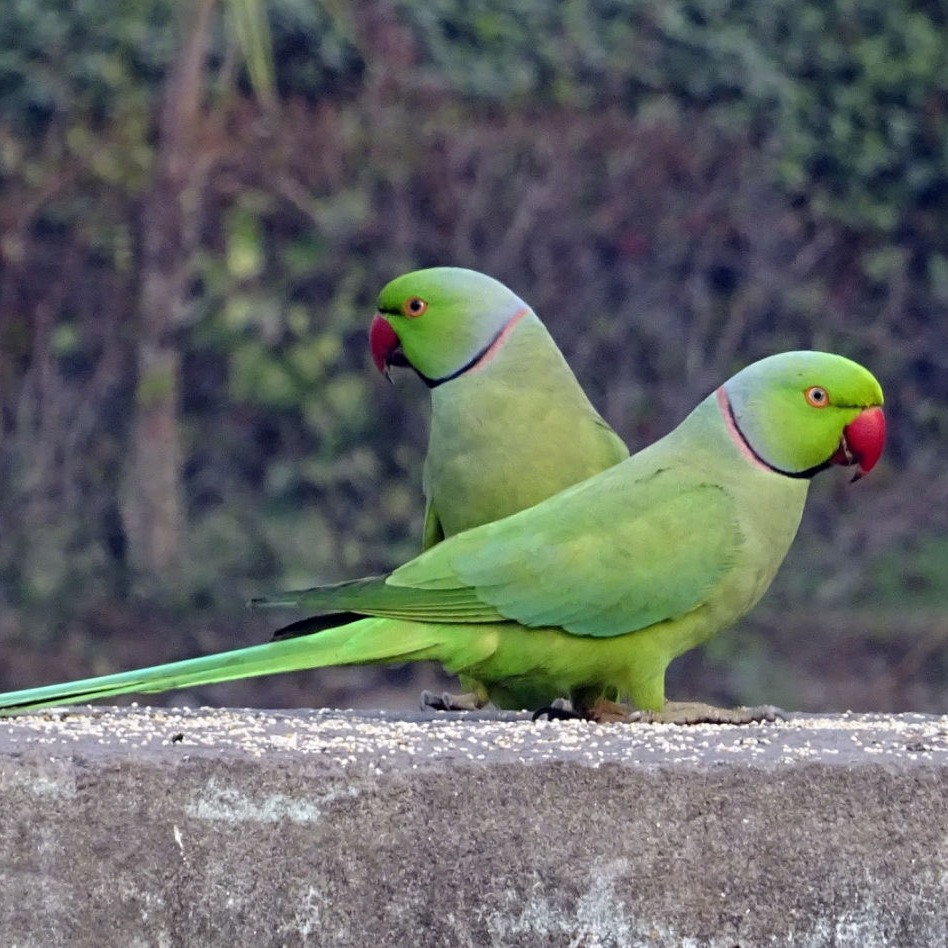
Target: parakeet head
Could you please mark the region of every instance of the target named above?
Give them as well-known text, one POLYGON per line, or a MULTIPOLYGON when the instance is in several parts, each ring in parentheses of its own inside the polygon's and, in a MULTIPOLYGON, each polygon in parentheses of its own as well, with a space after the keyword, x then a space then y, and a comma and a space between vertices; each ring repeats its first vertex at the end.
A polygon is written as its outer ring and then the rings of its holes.
POLYGON ((409 365, 431 386, 456 377, 478 362, 518 319, 531 311, 512 291, 496 280, 481 273, 463 268, 438 267, 409 273, 394 279, 383 288, 378 297, 378 310, 372 321, 369 334, 372 356, 379 371, 387 375, 391 365, 409 365))
POLYGON ((842 356, 816 351, 794 351, 774 355, 750 365, 727 381, 718 391, 718 400, 732 437, 746 455, 770 469, 793 477, 809 477, 832 464, 857 465, 853 481, 869 472, 882 454, 885 437, 885 420, 882 410, 883 394, 879 383, 866 368, 842 356))

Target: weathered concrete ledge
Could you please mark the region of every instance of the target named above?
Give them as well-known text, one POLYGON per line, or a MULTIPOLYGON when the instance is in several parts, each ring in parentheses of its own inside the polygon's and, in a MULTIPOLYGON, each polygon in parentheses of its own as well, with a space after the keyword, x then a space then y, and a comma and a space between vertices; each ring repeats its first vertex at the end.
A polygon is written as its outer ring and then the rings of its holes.
POLYGON ((308 713, 83 709, 0 720, 0 944, 19 948, 67 946, 490 945, 657 946, 931 946, 948 944, 948 718, 917 715, 810 717, 745 728, 532 723, 521 715, 433 716, 324 711, 308 713))

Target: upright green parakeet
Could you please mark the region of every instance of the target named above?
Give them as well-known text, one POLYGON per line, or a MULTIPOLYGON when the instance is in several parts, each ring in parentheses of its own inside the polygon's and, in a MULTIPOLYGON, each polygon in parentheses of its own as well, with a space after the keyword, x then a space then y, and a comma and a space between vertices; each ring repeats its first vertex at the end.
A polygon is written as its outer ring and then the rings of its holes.
POLYGON ((452 267, 440 267, 407 273, 383 287, 369 332, 372 355, 380 371, 387 374, 391 364, 412 367, 431 390, 431 429, 423 476, 426 504, 423 543, 425 550, 446 537, 520 511, 623 460, 629 453, 624 443, 594 409, 553 340, 533 310, 502 283, 477 271, 452 267))
POLYGON ((831 465, 856 465, 855 480, 872 469, 882 452, 885 434, 881 387, 865 368, 840 356, 818 352, 789 352, 767 358, 745 368, 704 400, 674 431, 634 456, 524 511, 448 538, 387 575, 276 596, 263 603, 317 611, 321 615, 294 624, 292 637, 262 645, 137 671, 0 695, 1 713, 138 692, 155 692, 316 666, 436 660, 480 698, 506 708, 538 708, 568 694, 577 713, 601 720, 615 712, 614 699, 628 699, 653 720, 745 720, 722 710, 665 705, 664 680, 668 663, 746 614, 768 588, 798 528, 810 479, 831 465), (355 613, 369 617, 333 626, 355 613))

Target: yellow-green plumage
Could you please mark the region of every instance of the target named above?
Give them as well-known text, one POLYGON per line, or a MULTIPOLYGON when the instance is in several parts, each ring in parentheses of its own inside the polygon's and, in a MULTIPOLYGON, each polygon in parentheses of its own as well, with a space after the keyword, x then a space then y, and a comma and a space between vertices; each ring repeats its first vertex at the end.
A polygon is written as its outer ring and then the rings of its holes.
POLYGON ((378 299, 379 317, 387 321, 398 338, 405 359, 431 387, 431 429, 424 469, 424 487, 427 500, 423 547, 427 548, 444 538, 525 509, 627 458, 629 449, 594 409, 546 328, 532 310, 506 286, 479 272, 459 268, 439 267, 403 275, 384 287, 378 299), (426 308, 421 316, 406 316, 406 300, 423 300, 426 308))
POLYGON ((434 535, 450 536, 523 510, 627 458, 628 448, 593 408, 541 322, 532 313, 521 321, 488 366, 465 374, 432 391, 431 435, 424 470, 424 486, 429 501, 426 519, 426 548, 434 535))
POLYGON ((781 476, 746 463, 716 420, 717 404, 709 398, 671 435, 624 462, 526 511, 447 540, 384 578, 314 590, 279 598, 280 603, 311 611, 351 610, 432 623, 453 622, 466 655, 471 651, 466 627, 511 618, 523 625, 489 629, 492 647, 474 664, 440 660, 471 691, 504 707, 538 707, 564 695, 629 697, 638 708, 660 709, 664 700, 664 673, 670 661, 745 614, 767 589, 786 553, 801 519, 808 481, 781 476))
MULTIPOLYGON (((602 699, 629 698, 638 708, 660 710, 664 702, 664 673, 670 661, 746 614, 769 586, 797 531, 814 463, 855 463, 860 459, 840 450, 863 414, 875 418, 883 397, 877 382, 865 369, 841 357, 820 353, 788 353, 755 363, 709 397, 671 434, 629 459, 529 509, 447 539, 389 575, 272 597, 263 604, 290 605, 320 613, 320 627, 335 610, 378 616, 265 645, 146 670, 0 696, 0 708, 38 707, 136 691, 148 692, 307 667, 432 659, 460 678, 482 700, 490 699, 502 707, 540 707, 567 693, 581 711, 602 699), (831 401, 818 409, 806 401, 812 385, 823 386, 831 401), (790 433, 784 440, 770 436, 782 427, 790 433), (767 403, 777 407, 778 416, 768 415, 767 403)), ((869 469, 881 450, 881 436, 874 432, 869 469)))

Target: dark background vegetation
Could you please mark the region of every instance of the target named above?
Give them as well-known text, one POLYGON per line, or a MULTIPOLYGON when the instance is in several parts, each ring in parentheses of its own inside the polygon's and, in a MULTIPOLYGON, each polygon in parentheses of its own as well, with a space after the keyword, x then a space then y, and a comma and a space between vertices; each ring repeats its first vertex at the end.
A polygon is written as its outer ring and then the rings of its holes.
MULTIPOLYGON (((434 264, 466 265, 496 275, 531 303, 548 325, 595 403, 634 448, 662 435, 719 382, 751 360, 781 349, 817 346, 866 363, 885 387, 891 442, 874 475, 852 488, 839 471, 817 479, 799 539, 769 595, 747 621, 673 667, 670 693, 731 701, 773 701, 794 708, 948 709, 948 477, 948 17, 944 3, 906 0, 579 0, 554 4, 544 0, 277 0, 267 3, 276 86, 249 82, 226 6, 210 1, 9 0, 0 6, 0 687, 7 689, 263 641, 275 620, 243 610, 251 594, 389 568, 415 553, 420 535, 427 392, 410 376, 387 388, 368 360, 366 331, 379 287, 403 271, 434 264)), ((205 690, 169 700, 281 705, 348 704, 410 706, 434 671, 366 669, 299 674, 205 690)))

